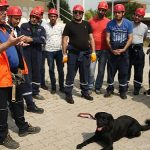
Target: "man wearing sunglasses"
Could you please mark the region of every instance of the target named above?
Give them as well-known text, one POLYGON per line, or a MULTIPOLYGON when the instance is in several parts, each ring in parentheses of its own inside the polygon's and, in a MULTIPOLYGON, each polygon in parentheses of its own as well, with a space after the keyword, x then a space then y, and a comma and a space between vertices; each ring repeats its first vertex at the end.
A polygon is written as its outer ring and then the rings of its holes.
POLYGON ((145 63, 145 55, 143 49, 143 42, 147 35, 148 29, 147 25, 141 22, 145 15, 145 9, 143 8, 137 8, 133 16, 133 40, 131 45, 129 49, 129 58, 130 62, 129 65, 128 82, 130 79, 131 73, 131 69, 133 65, 134 67, 134 79, 133 83, 134 85, 134 89, 133 94, 135 95, 139 95, 140 90, 142 86, 143 76, 143 71, 145 63))
POLYGON ((62 46, 63 52, 63 62, 67 62, 67 72, 65 88, 66 100, 69 103, 73 105, 74 101, 72 97, 72 92, 74 80, 76 74, 78 69, 79 69, 80 79, 80 85, 82 97, 83 97, 88 100, 93 100, 93 97, 90 96, 88 92, 88 75, 90 63, 90 55, 91 57, 91 61, 95 61, 96 59, 95 49, 95 45, 90 24, 87 22, 82 20, 84 12, 83 6, 79 5, 75 5, 73 8, 73 20, 67 24, 66 25, 63 34, 62 46), (90 50, 90 49, 92 50, 92 55, 90 50), (68 49, 68 54, 67 52, 68 49))

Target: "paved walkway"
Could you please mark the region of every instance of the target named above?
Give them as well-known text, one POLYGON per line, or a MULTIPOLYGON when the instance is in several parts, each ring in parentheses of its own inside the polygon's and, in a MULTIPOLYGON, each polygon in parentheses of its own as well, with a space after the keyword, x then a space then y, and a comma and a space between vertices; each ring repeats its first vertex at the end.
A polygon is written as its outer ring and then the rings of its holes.
MULTIPOLYGON (((77 117, 78 113, 82 112, 86 112, 90 113, 94 115, 97 111, 105 111, 113 114, 114 118, 124 114, 129 115, 135 118, 142 124, 143 124, 146 118, 150 118, 150 98, 142 94, 145 87, 147 90, 148 84, 148 68, 149 70, 148 62, 148 58, 146 55, 146 66, 144 72, 144 87, 141 92, 140 96, 133 96, 131 92, 133 88, 131 81, 130 89, 127 100, 123 100, 119 98, 117 89, 115 92, 115 94, 113 97, 105 99, 101 93, 101 95, 97 95, 93 92, 94 101, 90 102, 80 97, 79 83, 78 78, 76 78, 75 87, 73 92, 74 96, 75 104, 73 105, 68 104, 64 99, 64 95, 58 92, 57 94, 53 95, 48 91, 41 90, 41 94, 45 96, 46 100, 42 101, 36 101, 37 105, 44 108, 45 110, 44 114, 37 114, 29 113, 25 111, 25 116, 27 121, 36 126, 36 125, 40 126, 42 130, 39 134, 34 135, 30 135, 21 138, 17 134, 18 130, 13 120, 10 117, 8 120, 10 132, 13 138, 19 142, 20 142, 20 150, 66 150, 76 150, 76 145, 93 135, 96 127, 95 121, 89 119, 85 119, 77 117)), ((123 138, 114 144, 114 150, 150 150, 150 130, 143 133, 140 137, 132 139, 123 138)), ((92 143, 83 148, 83 150, 99 150, 100 146, 96 143, 92 143)), ((106 75, 105 80, 103 88, 106 89, 106 75)), ((0 150, 4 150, 7 149, 0 145, 0 150)), ((46 78, 49 79, 48 74, 46 71, 46 78)), ((116 81, 116 83, 116 89, 118 86, 116 81)))

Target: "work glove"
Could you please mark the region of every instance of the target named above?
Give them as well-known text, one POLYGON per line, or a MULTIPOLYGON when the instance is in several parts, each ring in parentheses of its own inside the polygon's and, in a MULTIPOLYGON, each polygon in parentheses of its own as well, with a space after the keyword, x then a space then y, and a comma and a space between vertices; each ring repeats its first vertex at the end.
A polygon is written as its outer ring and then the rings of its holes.
POLYGON ((63 63, 66 63, 68 60, 68 56, 69 55, 65 54, 63 56, 63 63))
POLYGON ((91 57, 91 62, 95 62, 97 58, 96 55, 96 53, 94 52, 92 52, 91 57))

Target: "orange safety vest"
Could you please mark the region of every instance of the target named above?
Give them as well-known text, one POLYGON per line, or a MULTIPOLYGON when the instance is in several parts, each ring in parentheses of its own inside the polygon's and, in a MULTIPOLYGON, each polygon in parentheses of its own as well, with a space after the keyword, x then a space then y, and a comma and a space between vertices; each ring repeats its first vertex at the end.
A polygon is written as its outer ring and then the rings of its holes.
POLYGON ((5 87, 12 87, 13 86, 12 81, 12 77, 11 73, 8 59, 5 51, 3 51, 0 55, 0 88, 5 87))

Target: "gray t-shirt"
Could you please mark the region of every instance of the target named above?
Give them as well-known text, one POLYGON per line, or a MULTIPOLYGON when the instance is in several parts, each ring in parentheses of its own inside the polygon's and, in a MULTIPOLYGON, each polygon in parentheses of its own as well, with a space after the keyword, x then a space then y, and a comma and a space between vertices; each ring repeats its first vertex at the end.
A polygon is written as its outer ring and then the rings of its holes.
POLYGON ((138 25, 133 22, 132 21, 133 25, 133 39, 132 44, 138 44, 143 43, 144 38, 146 38, 148 30, 148 29, 147 25, 141 22, 139 25, 138 23, 138 25))

